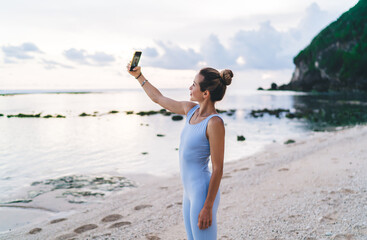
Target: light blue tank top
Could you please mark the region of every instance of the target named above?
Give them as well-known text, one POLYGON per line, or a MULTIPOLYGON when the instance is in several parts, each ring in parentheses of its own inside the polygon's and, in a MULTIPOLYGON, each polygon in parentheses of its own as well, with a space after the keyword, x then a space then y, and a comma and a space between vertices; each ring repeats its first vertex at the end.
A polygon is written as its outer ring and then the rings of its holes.
POLYGON ((196 105, 188 112, 185 125, 181 133, 179 150, 180 168, 181 176, 184 187, 186 193, 198 191, 204 191, 197 186, 206 185, 202 186, 207 190, 209 183, 211 175, 208 166, 210 154, 210 147, 209 142, 206 136, 206 131, 208 122, 212 117, 217 116, 221 118, 218 114, 212 114, 202 121, 196 124, 190 124, 190 120, 194 113, 199 107, 199 105, 196 105))

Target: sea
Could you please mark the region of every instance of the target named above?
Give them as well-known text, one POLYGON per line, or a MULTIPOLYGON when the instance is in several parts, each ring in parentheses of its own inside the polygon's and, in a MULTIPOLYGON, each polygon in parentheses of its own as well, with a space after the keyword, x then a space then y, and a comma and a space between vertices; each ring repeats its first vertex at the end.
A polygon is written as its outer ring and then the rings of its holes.
MULTIPOLYGON (((50 184, 73 176, 86 177, 91 176, 95 179, 121 177, 131 174, 149 174, 163 177, 177 175, 179 171, 178 151, 180 135, 185 123, 185 115, 183 120, 173 121, 172 115, 166 114, 139 115, 138 112, 161 111, 162 107, 152 102, 142 89, 102 89, 92 90, 81 89, 77 90, 0 90, 0 204, 26 203, 41 194, 28 191, 29 187, 39 184, 50 184), (41 117, 20 117, 20 114, 38 115, 41 117)), ((225 144, 225 163, 250 156, 264 149, 267 144, 275 143, 285 144, 288 140, 305 138, 317 131, 335 131, 358 124, 364 124, 367 118, 366 111, 367 100, 365 94, 321 94, 285 91, 268 91, 228 89, 224 99, 216 104, 216 108, 220 111, 226 127, 225 144), (301 109, 304 117, 291 117, 290 113, 296 114, 301 109), (276 114, 271 114, 268 110, 281 110, 276 114)), ((182 101, 189 101, 189 89, 161 89, 162 93, 168 97, 182 101)))

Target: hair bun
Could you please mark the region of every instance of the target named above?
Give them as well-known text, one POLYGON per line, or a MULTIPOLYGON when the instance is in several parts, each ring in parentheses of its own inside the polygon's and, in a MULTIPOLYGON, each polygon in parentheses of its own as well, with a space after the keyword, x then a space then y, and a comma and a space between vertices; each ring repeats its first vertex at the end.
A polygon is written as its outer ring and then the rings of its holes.
POLYGON ((231 70, 227 69, 223 70, 220 73, 220 75, 225 84, 226 85, 230 85, 232 81, 233 76, 233 72, 231 70))

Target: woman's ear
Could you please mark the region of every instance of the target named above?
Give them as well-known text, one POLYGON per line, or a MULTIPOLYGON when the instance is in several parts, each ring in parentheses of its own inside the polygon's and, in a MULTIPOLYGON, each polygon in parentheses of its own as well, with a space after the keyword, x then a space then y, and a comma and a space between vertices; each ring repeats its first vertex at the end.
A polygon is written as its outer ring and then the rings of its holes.
POLYGON ((210 93, 209 90, 205 90, 203 96, 204 94, 204 97, 205 99, 209 97, 210 97, 210 93))

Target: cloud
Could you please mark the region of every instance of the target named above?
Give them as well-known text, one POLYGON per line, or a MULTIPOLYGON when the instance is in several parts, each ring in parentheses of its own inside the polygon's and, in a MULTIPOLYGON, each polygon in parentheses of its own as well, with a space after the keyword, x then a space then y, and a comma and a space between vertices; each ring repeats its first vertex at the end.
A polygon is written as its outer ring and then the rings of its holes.
POLYGON ((92 55, 88 55, 87 57, 92 60, 96 63, 102 65, 106 65, 115 61, 115 58, 111 55, 105 54, 107 53, 100 52, 96 52, 96 53, 92 55))
POLYGON ((143 50, 145 56, 149 57, 153 57, 153 58, 158 56, 158 53, 156 49, 151 47, 148 47, 143 50))
POLYGON ((52 69, 59 67, 70 69, 71 69, 74 67, 67 65, 54 61, 50 60, 42 59, 41 63, 44 65, 45 69, 49 70, 52 69))
POLYGON ((201 47, 200 51, 202 55, 203 59, 203 64, 217 68, 221 68, 224 66, 231 66, 235 64, 236 62, 236 57, 230 50, 225 48, 220 42, 217 36, 213 34, 211 34, 204 42, 201 47))
POLYGON ((160 56, 156 48, 149 48, 145 50, 149 53, 142 53, 148 57, 147 65, 164 68, 175 69, 195 68, 206 65, 218 68, 249 69, 267 69, 271 70, 280 69, 288 69, 293 68, 293 57, 308 44, 317 33, 333 20, 331 15, 326 12, 321 10, 317 3, 312 3, 306 10, 304 16, 299 23, 297 27, 282 31, 277 30, 269 20, 259 23, 259 28, 252 30, 240 30, 230 39, 227 48, 223 45, 215 34, 211 34, 208 38, 203 41, 199 52, 189 49, 183 49, 171 43, 167 44, 161 42, 157 42, 158 47, 165 52, 160 56))
POLYGON ((86 51, 84 50, 79 50, 72 48, 68 50, 66 50, 64 51, 64 55, 67 59, 80 64, 88 64, 87 60, 86 51))
POLYGON ((94 54, 89 54, 84 50, 78 50, 74 48, 69 49, 64 51, 64 55, 68 60, 84 65, 90 65, 105 66, 115 61, 115 57, 112 55, 107 54, 103 52, 97 52, 94 54))
POLYGON ((330 21, 331 16, 326 11, 322 11, 318 5, 318 4, 314 2, 306 9, 306 13, 305 17, 301 20, 298 26, 298 30, 303 32, 307 34, 313 34, 318 32, 327 25, 330 21))
POLYGON ((290 67, 291 61, 291 56, 282 54, 285 33, 279 32, 271 25, 270 21, 260 23, 260 27, 258 30, 240 31, 235 35, 231 41, 231 51, 238 56, 235 57, 242 57, 245 61, 244 67, 248 68, 263 69, 274 69, 285 68, 290 67))
POLYGON ((163 68, 170 69, 190 69, 197 68, 198 64, 202 59, 201 55, 190 48, 184 49, 174 44, 170 43, 164 43, 160 41, 156 41, 157 46, 162 49, 164 53, 161 55, 155 55, 159 52, 154 48, 149 48, 148 55, 147 53, 148 58, 144 61, 150 66, 163 68))
POLYGON ((5 63, 16 63, 15 59, 16 60, 34 59, 33 58, 35 57, 30 54, 35 53, 42 53, 36 45, 32 43, 28 42, 26 43, 21 44, 23 45, 15 46, 10 46, 12 45, 4 46, 3 45, 2 50, 5 55, 5 63))

